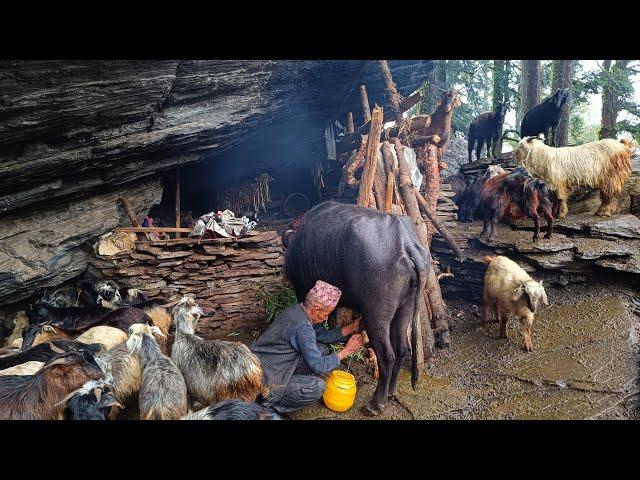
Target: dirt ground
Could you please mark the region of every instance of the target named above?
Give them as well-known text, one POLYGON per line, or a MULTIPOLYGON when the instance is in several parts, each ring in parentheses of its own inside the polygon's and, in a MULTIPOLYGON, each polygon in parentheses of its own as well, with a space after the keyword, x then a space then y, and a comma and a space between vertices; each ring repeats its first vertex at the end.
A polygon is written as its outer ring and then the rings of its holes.
MULTIPOLYGON (((587 286, 574 285, 558 289, 546 288, 551 305, 537 314, 534 330, 534 352, 525 352, 518 322, 514 317, 508 324, 508 340, 499 339, 499 323, 481 324, 479 306, 462 301, 447 301, 455 322, 451 349, 439 352, 421 376, 416 391, 411 388, 409 370, 402 371, 399 378, 398 401, 390 401, 380 419, 637 419, 638 393, 638 360, 640 319, 632 313, 629 306, 630 298, 639 296, 637 292, 622 285, 605 284, 595 281, 587 286)), ((371 397, 377 383, 361 363, 353 361, 349 368, 359 381, 355 406, 345 413, 337 413, 330 410, 321 402, 291 415, 291 419, 370 419, 360 409, 371 397)))

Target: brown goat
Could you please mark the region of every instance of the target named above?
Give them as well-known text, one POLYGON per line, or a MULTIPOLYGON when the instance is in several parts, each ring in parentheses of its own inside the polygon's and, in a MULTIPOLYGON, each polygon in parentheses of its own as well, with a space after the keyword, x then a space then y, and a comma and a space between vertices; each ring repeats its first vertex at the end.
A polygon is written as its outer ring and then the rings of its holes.
POLYGON ((87 381, 99 379, 103 373, 91 354, 84 352, 67 352, 54 358, 33 376, 12 376, 0 377, 0 420, 39 420, 56 419, 61 416, 65 406, 62 402, 71 392, 79 388, 87 381))
POLYGON ((431 116, 431 122, 424 130, 424 135, 429 136, 436 135, 440 137, 438 145, 438 160, 440 160, 445 152, 450 141, 451 133, 451 122, 454 109, 460 106, 462 102, 459 97, 459 93, 454 90, 448 90, 442 94, 439 105, 431 116))

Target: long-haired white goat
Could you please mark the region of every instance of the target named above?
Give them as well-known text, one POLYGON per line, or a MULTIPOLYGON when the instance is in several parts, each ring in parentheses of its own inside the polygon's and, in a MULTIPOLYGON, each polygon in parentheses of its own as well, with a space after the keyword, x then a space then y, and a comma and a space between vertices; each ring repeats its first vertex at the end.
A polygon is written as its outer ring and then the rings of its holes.
POLYGON ((560 204, 558 218, 565 218, 568 212, 567 201, 572 189, 578 186, 588 186, 599 190, 602 202, 595 215, 608 217, 617 212, 618 198, 631 174, 631 159, 635 145, 632 140, 624 139, 619 140, 605 139, 577 146, 556 148, 545 145, 539 135, 538 137, 525 137, 519 143, 514 155, 519 163, 527 168, 530 173, 546 182, 549 190, 555 192, 560 204))

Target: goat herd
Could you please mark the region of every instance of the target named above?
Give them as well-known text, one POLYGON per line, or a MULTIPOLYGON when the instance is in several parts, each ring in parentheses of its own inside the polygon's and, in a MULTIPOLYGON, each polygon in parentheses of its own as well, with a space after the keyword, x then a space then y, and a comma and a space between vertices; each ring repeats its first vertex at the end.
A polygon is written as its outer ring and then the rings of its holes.
MULTIPOLYGON (((518 220, 526 217, 533 220, 535 228, 533 240, 539 240, 541 215, 548 221, 548 230, 545 238, 551 238, 553 231, 553 217, 565 218, 568 212, 567 201, 572 189, 579 186, 586 186, 599 190, 602 202, 595 215, 610 216, 617 211, 618 198, 631 174, 631 160, 635 147, 634 141, 625 139, 617 140, 605 139, 571 147, 558 147, 546 145, 543 138, 551 131, 555 142, 561 110, 568 96, 568 90, 560 89, 524 115, 521 127, 522 138, 515 151, 515 156, 520 166, 508 173, 498 166, 489 167, 483 176, 478 177, 473 184, 467 185, 464 174, 460 172, 449 179, 455 194, 454 201, 459 205, 459 219, 464 222, 482 219, 484 224, 480 237, 494 238, 496 223, 503 219, 518 220)), ((494 112, 483 113, 474 119, 469 128, 468 137, 469 162, 475 147, 478 160, 485 142, 489 154, 492 146, 500 137, 507 105, 501 103, 494 112)))
POLYGON ((255 402, 265 398, 267 394, 259 361, 243 343, 201 339, 193 333, 203 312, 189 296, 172 306, 163 298, 149 300, 137 289, 121 289, 111 280, 96 285, 82 280, 77 286, 47 295, 26 311, 18 312, 13 332, 0 352, 0 420, 39 419, 104 420, 117 418, 128 402, 138 398, 140 419, 153 420, 200 419, 280 419, 275 412, 255 402))
MULTIPOLYGON (((595 188, 600 191, 601 204, 595 214, 599 216, 610 216, 617 211, 619 196, 631 175, 631 161, 636 145, 632 140, 605 139, 571 147, 558 147, 546 145, 543 138, 551 131, 555 142, 561 110, 568 96, 568 90, 561 88, 525 115, 521 125, 521 139, 515 151, 515 157, 519 165, 510 173, 498 166, 491 166, 469 186, 462 171, 449 179, 455 193, 454 200, 459 205, 459 220, 466 222, 482 219, 484 225, 479 237, 495 238, 495 225, 502 220, 532 219, 535 227, 533 241, 539 240, 541 215, 548 221, 547 239, 553 235, 553 217, 565 218, 568 212, 567 201, 572 189, 579 186, 595 188)), ((526 351, 533 350, 532 333, 535 313, 542 304, 549 305, 542 283, 534 280, 514 262, 503 256, 493 258, 485 256, 485 263, 489 265, 485 276, 482 315, 483 320, 487 322, 489 309, 493 309, 496 321, 500 321, 500 336, 506 339, 506 320, 513 313, 520 318, 526 351)), ((468 153, 470 162, 475 147, 477 160, 486 142, 488 153, 501 134, 506 108, 506 104, 499 104, 495 111, 481 114, 470 125, 468 137, 468 153)))

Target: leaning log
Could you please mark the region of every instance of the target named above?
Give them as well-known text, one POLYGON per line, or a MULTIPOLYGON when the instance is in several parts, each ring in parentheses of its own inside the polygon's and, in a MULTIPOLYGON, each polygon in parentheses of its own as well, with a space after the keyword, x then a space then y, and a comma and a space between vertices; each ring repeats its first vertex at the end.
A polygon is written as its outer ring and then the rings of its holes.
POLYGON ((457 257, 462 259, 463 255, 462 251, 442 224, 438 221, 436 217, 429 208, 427 201, 417 189, 415 189, 416 195, 420 209, 422 212, 429 220, 454 252, 457 257))
MULTIPOLYGON (((410 170, 404 156, 404 148, 398 138, 394 138, 394 142, 400 170, 400 177, 401 191, 407 212, 414 220, 419 237, 424 246, 429 249, 430 245, 426 226, 421 217, 415 192, 415 188, 411 182, 410 170)), ((440 288, 432 261, 429 268, 426 288, 427 292, 427 296, 433 319, 436 326, 436 333, 439 340, 438 342, 441 347, 448 347, 450 343, 449 327, 444 308, 444 304, 440 288)))
POLYGON ((120 200, 124 207, 126 213, 130 220, 133 227, 139 227, 140 225, 137 219, 135 212, 131 203, 126 197, 120 197, 120 200))
MULTIPOLYGON (((404 156, 403 148, 398 139, 394 139, 398 159, 400 192, 402 196, 408 215, 413 219, 416 230, 421 243, 428 249, 426 228, 420 214, 411 178, 410 170, 404 156)), ((418 334, 418 341, 424 347, 418 352, 418 363, 420 367, 424 361, 424 356, 431 357, 433 352, 433 345, 424 341, 431 336, 427 331, 432 328, 428 319, 420 315, 418 334)))

